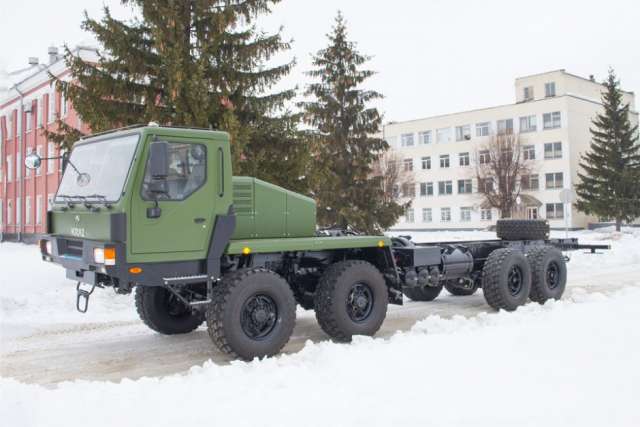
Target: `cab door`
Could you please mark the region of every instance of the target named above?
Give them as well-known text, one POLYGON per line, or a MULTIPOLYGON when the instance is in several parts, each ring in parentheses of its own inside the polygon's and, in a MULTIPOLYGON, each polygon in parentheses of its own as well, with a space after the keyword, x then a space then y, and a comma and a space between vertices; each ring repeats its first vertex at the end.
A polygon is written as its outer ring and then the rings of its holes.
POLYGON ((147 144, 143 155, 145 168, 143 178, 138 180, 138 190, 133 192, 130 224, 131 230, 131 254, 149 255, 158 254, 149 261, 203 259, 206 255, 209 239, 215 218, 216 190, 217 183, 216 174, 212 173, 216 162, 212 160, 220 144, 214 140, 158 136, 157 139, 168 142, 169 172, 166 183, 166 194, 154 195, 149 190, 150 177, 148 173, 149 159, 149 144, 147 144), (158 217, 150 217, 147 209, 155 206, 155 198, 161 211, 158 217))

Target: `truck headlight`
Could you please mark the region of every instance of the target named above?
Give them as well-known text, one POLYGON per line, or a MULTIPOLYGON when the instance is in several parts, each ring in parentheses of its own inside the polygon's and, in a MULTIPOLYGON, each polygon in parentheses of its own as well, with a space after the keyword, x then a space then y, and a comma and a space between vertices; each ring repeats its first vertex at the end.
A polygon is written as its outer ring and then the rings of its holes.
POLYGON ((116 253, 115 248, 111 248, 107 247, 108 248, 94 248, 93 254, 94 262, 100 264, 111 266, 115 265, 116 261, 116 253))
POLYGON ((42 252, 46 255, 52 255, 52 241, 43 239, 41 240, 40 241, 40 246, 41 252, 42 252))

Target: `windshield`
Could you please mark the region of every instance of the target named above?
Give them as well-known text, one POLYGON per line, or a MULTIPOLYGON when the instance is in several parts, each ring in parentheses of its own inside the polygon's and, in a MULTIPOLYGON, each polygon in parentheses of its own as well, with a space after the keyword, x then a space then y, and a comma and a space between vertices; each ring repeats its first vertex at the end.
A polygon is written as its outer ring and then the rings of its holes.
POLYGON ((139 138, 139 134, 135 134, 116 138, 77 145, 72 151, 55 199, 56 202, 115 202, 119 200, 129 171, 139 138))

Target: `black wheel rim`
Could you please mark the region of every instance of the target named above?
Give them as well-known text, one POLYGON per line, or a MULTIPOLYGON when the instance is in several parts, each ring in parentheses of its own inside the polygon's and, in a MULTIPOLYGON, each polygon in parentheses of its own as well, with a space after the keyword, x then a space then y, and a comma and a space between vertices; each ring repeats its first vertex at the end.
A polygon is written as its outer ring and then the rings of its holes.
POLYGON ((254 340, 260 340, 265 338, 272 332, 276 325, 278 316, 278 312, 276 303, 270 296, 263 294, 256 294, 245 301, 241 311, 241 326, 244 333, 250 338, 254 340))
POLYGON ((555 262, 551 262, 547 268, 546 279, 546 283, 549 289, 554 289, 559 286, 560 280, 560 269, 559 265, 555 262))
POLYGON ((365 321, 370 315, 372 311, 374 303, 374 299, 372 290, 368 285, 361 283, 357 283, 352 285, 348 294, 346 304, 347 302, 347 312, 351 320, 358 323, 365 321))
POLYGON ((518 295, 521 291, 523 286, 523 272, 519 266, 513 266, 510 270, 508 276, 508 286, 510 294, 514 296, 518 295))

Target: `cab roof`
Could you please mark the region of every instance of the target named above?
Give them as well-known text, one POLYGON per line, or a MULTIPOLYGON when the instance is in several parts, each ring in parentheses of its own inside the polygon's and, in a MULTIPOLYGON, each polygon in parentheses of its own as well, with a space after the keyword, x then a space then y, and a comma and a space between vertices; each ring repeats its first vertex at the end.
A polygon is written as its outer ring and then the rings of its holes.
POLYGON ((148 124, 138 124, 83 136, 79 142, 83 142, 87 140, 96 138, 101 139, 106 136, 111 137, 116 136, 119 134, 129 134, 133 131, 140 133, 158 132, 160 130, 162 134, 168 135, 193 136, 204 136, 228 139, 229 137, 226 132, 213 130, 204 128, 173 126, 161 126, 152 122, 148 124))

